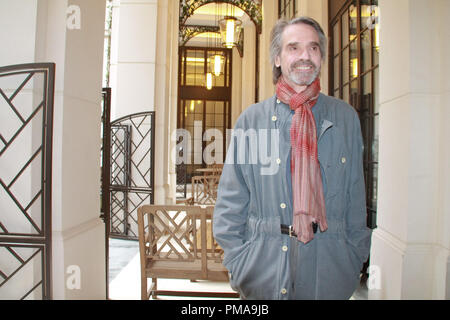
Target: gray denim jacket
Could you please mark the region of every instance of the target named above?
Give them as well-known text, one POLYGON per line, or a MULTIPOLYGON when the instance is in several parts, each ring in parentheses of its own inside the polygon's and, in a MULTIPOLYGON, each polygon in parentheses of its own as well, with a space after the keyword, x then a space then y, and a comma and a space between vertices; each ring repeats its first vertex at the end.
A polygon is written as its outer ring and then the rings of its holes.
POLYGON ((321 94, 313 110, 317 128, 319 161, 322 173, 328 228, 325 232, 317 231, 313 240, 305 244, 280 232, 280 224, 290 225, 292 221, 292 193, 290 171, 290 127, 293 114, 289 107, 273 97, 251 106, 243 112, 237 121, 233 133, 239 132, 240 138, 231 138, 219 186, 213 224, 215 238, 224 251, 224 264, 230 274, 230 284, 245 299, 349 299, 359 283, 359 273, 369 254, 372 231, 366 227, 366 209, 364 180, 362 160, 363 148, 359 118, 352 107, 340 100, 321 94))

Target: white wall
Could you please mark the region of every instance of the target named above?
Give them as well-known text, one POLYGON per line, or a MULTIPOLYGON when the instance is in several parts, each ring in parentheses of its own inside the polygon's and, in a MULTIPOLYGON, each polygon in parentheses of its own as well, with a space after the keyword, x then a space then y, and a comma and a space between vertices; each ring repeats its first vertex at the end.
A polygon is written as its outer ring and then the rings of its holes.
POLYGON ((379 267, 382 286, 369 292, 370 298, 397 299, 443 299, 448 289, 448 271, 450 216, 448 193, 449 187, 449 164, 448 160, 450 135, 444 120, 449 118, 448 103, 449 89, 447 56, 449 51, 449 33, 445 23, 450 5, 448 1, 399 0, 395 1, 381 0, 380 5, 381 28, 380 33, 380 122, 379 175, 377 228, 374 232, 370 263, 379 267))

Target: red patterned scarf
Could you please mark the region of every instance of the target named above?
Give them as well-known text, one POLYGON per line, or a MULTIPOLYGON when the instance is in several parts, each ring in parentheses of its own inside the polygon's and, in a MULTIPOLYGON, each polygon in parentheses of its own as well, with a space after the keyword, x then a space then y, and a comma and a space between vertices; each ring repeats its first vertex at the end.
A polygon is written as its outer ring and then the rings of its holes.
POLYGON ((303 91, 298 93, 288 85, 283 76, 280 76, 276 87, 277 97, 283 102, 289 105, 291 109, 295 111, 290 130, 292 152, 291 155, 291 166, 293 201, 293 229, 297 235, 299 241, 306 243, 313 239, 314 235, 312 228, 312 222, 317 223, 322 231, 327 230, 326 212, 320 168, 318 159, 317 131, 314 117, 311 109, 317 101, 320 91, 320 80, 318 78, 303 91))

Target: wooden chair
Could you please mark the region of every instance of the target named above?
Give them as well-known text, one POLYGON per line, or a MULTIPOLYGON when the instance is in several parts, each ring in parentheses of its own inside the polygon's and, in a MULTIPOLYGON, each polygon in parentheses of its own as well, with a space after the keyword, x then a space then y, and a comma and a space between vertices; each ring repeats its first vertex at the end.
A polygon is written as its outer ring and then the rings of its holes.
POLYGON ((212 218, 213 207, 208 207, 177 205, 145 205, 138 208, 138 219, 139 241, 141 268, 141 299, 149 299, 150 295, 155 299, 157 295, 188 296, 238 297, 238 293, 210 292, 168 291, 157 290, 157 278, 163 278, 197 280, 228 281, 228 270, 222 265, 223 257, 223 252, 214 240, 212 233, 212 227, 207 227, 212 218), (152 279, 149 290, 147 281, 148 277, 152 279))
POLYGON ((177 201, 177 203, 189 205, 214 205, 216 201, 217 197, 217 191, 220 179, 220 175, 214 174, 209 175, 201 175, 192 177, 191 192, 192 196, 184 200, 177 201))

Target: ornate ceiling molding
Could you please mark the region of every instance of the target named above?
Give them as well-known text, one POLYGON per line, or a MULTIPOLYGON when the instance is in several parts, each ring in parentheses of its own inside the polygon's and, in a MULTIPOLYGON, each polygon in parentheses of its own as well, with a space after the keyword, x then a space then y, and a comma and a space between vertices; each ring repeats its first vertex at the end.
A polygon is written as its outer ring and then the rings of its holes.
MULTIPOLYGON (((220 31, 218 26, 207 26, 189 25, 180 26, 179 37, 179 46, 185 46, 188 41, 194 37, 202 33, 211 32, 218 33, 220 37, 220 31)), ((243 49, 244 35, 242 31, 239 36, 238 42, 237 49, 241 57, 243 56, 243 49)))
POLYGON ((211 32, 220 34, 220 31, 218 26, 214 26, 194 25, 180 25, 179 40, 179 45, 182 46, 186 45, 187 42, 192 38, 202 33, 211 32))
POLYGON ((187 19, 194 14, 195 10, 204 5, 212 3, 227 3, 235 6, 239 8, 247 14, 254 23, 256 27, 257 32, 261 34, 262 26, 262 15, 261 0, 180 0, 180 18, 179 24, 181 30, 181 26, 184 26, 187 19))

